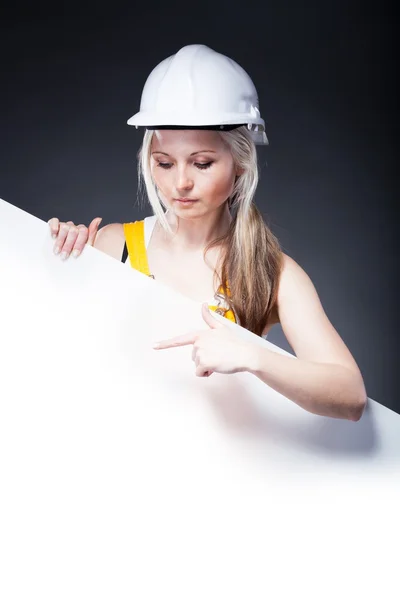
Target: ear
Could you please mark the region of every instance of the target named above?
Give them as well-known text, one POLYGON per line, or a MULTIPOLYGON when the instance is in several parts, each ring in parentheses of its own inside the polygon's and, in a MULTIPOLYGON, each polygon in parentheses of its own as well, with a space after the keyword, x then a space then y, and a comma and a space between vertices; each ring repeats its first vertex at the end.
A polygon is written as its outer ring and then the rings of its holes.
POLYGON ((236 170, 236 179, 242 175, 245 171, 245 169, 237 167, 236 170))

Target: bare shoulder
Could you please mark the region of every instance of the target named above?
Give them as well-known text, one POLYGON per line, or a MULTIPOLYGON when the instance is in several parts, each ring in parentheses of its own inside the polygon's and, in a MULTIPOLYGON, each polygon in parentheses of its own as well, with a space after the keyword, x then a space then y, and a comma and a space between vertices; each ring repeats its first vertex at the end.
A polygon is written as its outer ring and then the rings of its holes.
POLYGON ((94 247, 118 260, 121 260, 125 242, 124 228, 122 223, 113 223, 106 225, 99 230, 95 238, 94 247))
MULTIPOLYGON (((307 287, 309 292, 313 289, 315 292, 315 288, 311 279, 304 269, 292 258, 288 254, 282 253, 283 258, 281 271, 279 281, 278 294, 278 298, 277 302, 278 306, 284 301, 290 300, 294 301, 295 297, 296 291, 304 292, 307 287)), ((318 300, 314 295, 314 301, 318 300)))
POLYGON ((298 358, 312 361, 341 364, 351 369, 358 371, 358 366, 344 342, 330 321, 323 307, 315 286, 307 272, 292 258, 284 253, 283 258, 283 264, 279 282, 277 302, 277 309, 283 332, 298 358))
MULTIPOLYGON (((282 278, 285 277, 285 279, 289 276, 289 272, 290 268, 294 269, 299 266, 294 260, 289 257, 289 256, 282 252, 282 257, 283 257, 278 286, 281 294, 284 286, 281 285, 282 278)), ((267 329, 262 333, 265 334, 271 327, 271 326, 280 322, 278 306, 279 300, 279 292, 278 297, 273 307, 270 315, 268 324, 267 329)))

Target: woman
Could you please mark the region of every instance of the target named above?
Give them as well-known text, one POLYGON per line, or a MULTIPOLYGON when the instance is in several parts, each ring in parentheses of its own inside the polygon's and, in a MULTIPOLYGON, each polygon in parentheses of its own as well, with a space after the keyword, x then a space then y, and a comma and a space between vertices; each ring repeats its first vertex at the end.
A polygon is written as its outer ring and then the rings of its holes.
POLYGON ((154 214, 143 221, 122 224, 113 223, 98 230, 101 219, 95 218, 89 226, 60 223, 55 217, 49 221, 52 234, 57 238, 54 251, 64 257, 79 255, 88 243, 195 300, 210 300, 201 307, 207 329, 158 343, 158 350, 186 344, 193 344, 193 358, 198 376, 209 376, 213 371, 227 374, 247 370, 277 391, 312 413, 357 421, 362 415, 366 402, 364 382, 355 360, 325 314, 312 281, 301 267, 281 250, 278 241, 266 224, 253 202, 258 180, 257 157, 255 143, 267 143, 263 121, 259 114, 257 93, 249 76, 237 63, 203 45, 191 45, 163 61, 150 74, 143 91, 140 109, 127 123, 146 129, 139 157, 139 182, 143 182, 154 214), (272 325, 279 322, 298 360, 278 354, 257 344, 244 342, 235 331, 215 319, 207 308, 214 310, 258 335, 266 335, 272 325))

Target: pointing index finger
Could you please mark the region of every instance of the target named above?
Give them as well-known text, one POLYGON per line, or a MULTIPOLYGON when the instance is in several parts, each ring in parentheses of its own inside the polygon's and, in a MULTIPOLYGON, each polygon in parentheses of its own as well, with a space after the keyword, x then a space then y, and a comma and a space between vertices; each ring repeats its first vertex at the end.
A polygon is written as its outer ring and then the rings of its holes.
POLYGON ((197 335, 193 333, 186 334, 158 342, 153 345, 153 349, 164 349, 169 348, 189 345, 194 343, 196 339, 197 335))

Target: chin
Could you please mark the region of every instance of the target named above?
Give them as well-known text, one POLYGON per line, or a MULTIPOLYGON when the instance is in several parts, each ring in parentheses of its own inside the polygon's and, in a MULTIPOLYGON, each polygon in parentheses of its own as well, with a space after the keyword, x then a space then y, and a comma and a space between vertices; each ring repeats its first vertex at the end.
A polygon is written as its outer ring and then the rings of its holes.
POLYGON ((188 205, 181 204, 178 202, 172 202, 168 207, 168 211, 174 214, 181 216, 186 216, 190 218, 194 216, 201 216, 210 212, 207 208, 198 201, 194 204, 188 205))

